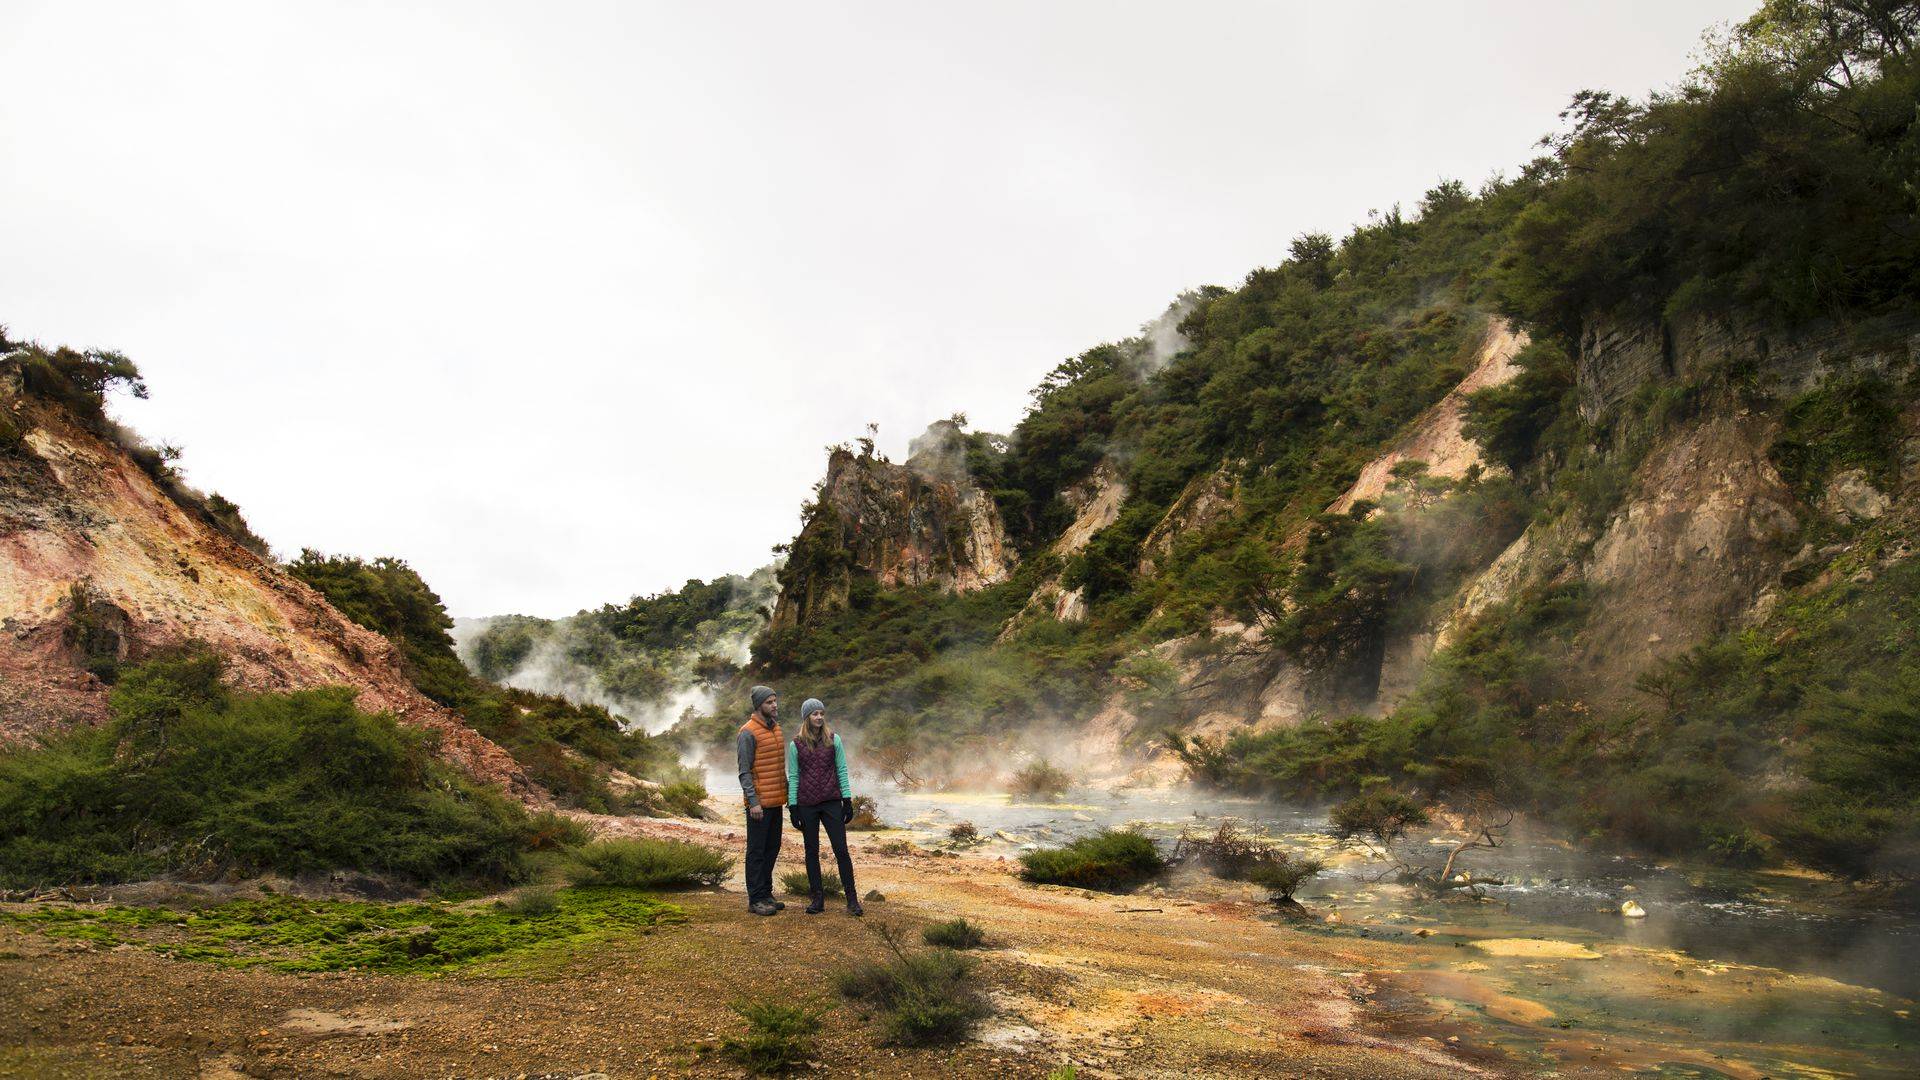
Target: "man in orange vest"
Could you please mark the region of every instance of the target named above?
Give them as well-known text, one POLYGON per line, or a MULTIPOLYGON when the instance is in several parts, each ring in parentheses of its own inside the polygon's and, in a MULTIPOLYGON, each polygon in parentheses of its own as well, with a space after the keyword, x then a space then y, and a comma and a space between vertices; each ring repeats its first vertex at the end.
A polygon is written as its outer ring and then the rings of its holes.
POLYGON ((777 721, 778 699, 774 689, 756 685, 751 692, 752 713, 737 735, 736 746, 739 777, 747 810, 745 876, 750 911, 757 915, 773 915, 786 906, 774 898, 772 876, 781 843, 782 810, 788 802, 783 735, 777 721))

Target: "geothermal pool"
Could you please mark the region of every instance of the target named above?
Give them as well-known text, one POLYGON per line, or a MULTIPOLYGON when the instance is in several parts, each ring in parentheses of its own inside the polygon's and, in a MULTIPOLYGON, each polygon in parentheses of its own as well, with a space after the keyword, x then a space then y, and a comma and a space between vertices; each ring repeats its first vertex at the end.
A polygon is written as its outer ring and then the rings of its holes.
MULTIPOLYGON (((1440 899, 1378 879, 1386 865, 1336 843, 1322 810, 1211 794, 1185 788, 1071 792, 1057 804, 1019 802, 999 794, 900 792, 878 784, 873 790, 883 822, 923 846, 940 847, 953 823, 971 821, 986 841, 972 851, 1011 858, 1033 846, 1054 845, 1109 826, 1136 828, 1170 850, 1183 828, 1208 834, 1229 818, 1248 833, 1326 860, 1329 868, 1298 893, 1307 917, 1273 922, 1302 932, 1400 942, 1410 947, 1405 967, 1375 974, 1404 997, 1407 1011, 1482 1025, 1545 1068, 1585 1059, 1595 1065, 1683 1076, 1920 1075, 1920 1026, 1911 1013, 1920 989, 1920 913, 1899 909, 1884 896, 1808 875, 1686 868, 1630 857, 1584 851, 1542 831, 1514 832, 1499 849, 1468 851, 1458 864, 1478 878, 1499 878, 1480 901, 1461 896, 1440 899), (1624 918, 1618 906, 1630 898, 1646 908, 1646 918, 1624 918)), ((1255 889, 1188 869, 1158 886, 1155 894, 1201 901, 1256 898, 1255 889)), ((1402 850, 1442 863, 1454 834, 1429 828, 1412 836, 1402 850)))

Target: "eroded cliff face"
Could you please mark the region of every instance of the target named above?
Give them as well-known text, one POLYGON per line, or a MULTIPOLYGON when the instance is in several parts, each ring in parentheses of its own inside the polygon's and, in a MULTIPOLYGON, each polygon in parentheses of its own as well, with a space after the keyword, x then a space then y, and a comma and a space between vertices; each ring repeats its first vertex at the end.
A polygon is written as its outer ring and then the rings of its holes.
MULTIPOLYGON (((1642 385, 1744 364, 1777 405, 1753 408, 1724 393, 1654 439, 1639 461, 1616 508, 1594 525, 1569 512, 1537 520, 1485 564, 1473 566, 1458 588, 1426 617, 1389 634, 1382 651, 1377 691, 1369 701, 1319 702, 1300 663, 1266 643, 1261 628, 1222 623, 1211 632, 1232 646, 1180 665, 1191 734, 1216 739, 1240 730, 1290 726, 1319 711, 1386 713, 1415 691, 1437 651, 1455 643, 1478 615, 1530 588, 1577 583, 1587 598, 1588 612, 1562 653, 1567 685, 1596 709, 1632 709, 1646 704, 1635 685, 1638 676, 1729 629, 1760 623, 1794 581, 1813 579, 1857 544, 1831 538, 1833 528, 1876 524, 1880 532, 1910 538, 1920 515, 1920 406, 1900 418, 1906 468, 1898 485, 1884 491, 1859 470, 1841 470, 1811 499, 1795 493, 1771 458, 1781 427, 1779 403, 1837 377, 1896 374, 1920 359, 1913 321, 1887 320, 1847 329, 1815 328, 1787 338, 1720 323, 1699 325, 1680 336, 1668 363, 1647 356, 1595 366, 1587 355, 1579 368, 1581 401, 1605 410, 1629 399, 1642 385), (1811 526, 1830 536, 1823 546, 1803 542, 1811 526)), ((1396 464, 1421 461, 1431 476, 1458 480, 1472 469, 1497 470, 1462 429, 1466 395, 1512 378, 1526 338, 1498 322, 1491 325, 1477 366, 1457 388, 1393 439, 1328 510, 1335 513, 1389 496, 1396 464)), ((1146 571, 1174 550, 1180 524, 1231 498, 1222 473, 1197 479, 1148 542, 1146 571)), ((1637 336, 1604 329, 1587 336, 1601 350, 1661 340, 1658 327, 1637 336)), ((1892 558, 1906 558, 1915 545, 1906 539, 1879 545, 1892 558)))
MULTIPOLYGON (((1584 587, 1590 607, 1581 629, 1566 643, 1567 680, 1588 702, 1603 708, 1632 708, 1646 703, 1633 687, 1638 676, 1729 629, 1760 623, 1795 582, 1813 578, 1860 543, 1847 529, 1880 521, 1892 541, 1880 546, 1894 558, 1907 558, 1920 491, 1920 410, 1909 409, 1898 423, 1906 470, 1889 491, 1875 486, 1860 470, 1842 470, 1814 498, 1801 497, 1782 477, 1770 453, 1780 434, 1779 409, 1750 407, 1723 393, 1706 403, 1699 414, 1658 437, 1635 469, 1620 505, 1596 526, 1566 515, 1536 522, 1462 589, 1431 631, 1434 649, 1454 643, 1477 615, 1531 587, 1574 582, 1584 587), (1812 531, 1827 537, 1817 546, 1804 540, 1812 531)), ((1756 385, 1783 401, 1832 379, 1867 373, 1891 374, 1920 360, 1920 336, 1912 319, 1891 319, 1846 328, 1816 327, 1785 336, 1732 322, 1693 322, 1677 335, 1652 324, 1630 331, 1605 320, 1588 329, 1578 371, 1582 407, 1598 415, 1618 406, 1643 386, 1740 364, 1756 385)))
POLYGON ((1880 370, 1920 353, 1920 315, 1903 314, 1856 322, 1821 321, 1785 331, 1732 314, 1718 317, 1696 316, 1657 321, 1597 312, 1585 321, 1578 346, 1577 376, 1581 413, 1591 422, 1622 404, 1643 386, 1682 379, 1715 369, 1741 367, 1775 391, 1790 392, 1807 389, 1823 380, 1855 370, 1880 370))
POLYGON ((1327 507, 1327 513, 1344 514, 1358 501, 1378 502, 1392 483, 1395 466, 1414 461, 1426 465, 1428 475, 1437 479, 1460 480, 1472 470, 1500 469, 1486 459, 1479 444, 1463 433, 1467 400, 1473 393, 1506 383, 1520 371, 1513 361, 1530 340, 1524 332, 1515 332, 1503 319, 1490 320, 1473 369, 1456 387, 1412 422, 1382 454, 1367 464, 1350 488, 1327 507))
MULTIPOLYGON (((1263 628, 1221 622, 1210 629, 1215 640, 1231 640, 1234 645, 1210 658, 1186 663, 1180 673, 1195 717, 1188 731, 1204 738, 1217 738, 1239 730, 1295 726, 1316 712, 1335 709, 1380 713, 1410 694, 1435 647, 1435 632, 1429 627, 1391 636, 1384 644, 1376 694, 1364 700, 1320 700, 1310 689, 1309 673, 1299 662, 1266 644, 1263 628)), ((1467 398, 1477 391, 1502 384, 1519 373, 1513 359, 1529 344, 1527 334, 1514 331, 1504 320, 1489 320, 1472 369, 1447 395, 1417 417, 1363 467, 1355 481, 1325 509, 1327 513, 1344 514, 1360 501, 1379 503, 1395 482, 1394 467, 1409 462, 1422 463, 1429 477, 1458 481, 1473 471, 1501 471, 1463 431, 1467 398)), ((1206 527, 1234 513, 1237 503, 1231 468, 1225 467, 1192 481, 1143 545, 1142 572, 1149 573, 1174 554, 1179 537, 1189 529, 1206 527)), ((1288 539, 1295 551, 1305 541, 1304 529, 1288 539)))
POLYGON ((18 439, 0 449, 0 740, 10 741, 76 722, 97 722, 105 717, 109 687, 82 666, 90 654, 130 662, 192 640, 204 641, 229 660, 230 682, 249 691, 282 691, 333 684, 354 687, 362 708, 390 712, 403 723, 436 732, 442 755, 477 777, 538 800, 540 793, 507 753, 413 688, 392 642, 346 618, 309 587, 176 503, 119 446, 95 434, 53 405, 23 394, 17 381, 0 384, 0 408, 18 439))
POLYGON ((941 420, 911 444, 912 453, 904 464, 839 448, 830 453, 826 476, 780 573, 781 593, 772 621, 774 631, 799 626, 847 605, 855 574, 870 575, 884 589, 932 584, 963 593, 1006 581, 1018 561, 991 496, 976 485, 966 470, 965 436, 955 423, 941 420))
MULTIPOLYGON (((1063 501, 1076 513, 1073 521, 1047 551, 1062 562, 1083 550, 1096 534, 1117 520, 1128 494, 1127 484, 1118 467, 1112 461, 1101 461, 1087 478, 1062 494, 1063 501)), ((1083 589, 1065 589, 1058 571, 1036 587, 1023 609, 1007 622, 1000 635, 1002 642, 1040 615, 1048 615, 1062 622, 1084 621, 1087 609, 1083 589)))

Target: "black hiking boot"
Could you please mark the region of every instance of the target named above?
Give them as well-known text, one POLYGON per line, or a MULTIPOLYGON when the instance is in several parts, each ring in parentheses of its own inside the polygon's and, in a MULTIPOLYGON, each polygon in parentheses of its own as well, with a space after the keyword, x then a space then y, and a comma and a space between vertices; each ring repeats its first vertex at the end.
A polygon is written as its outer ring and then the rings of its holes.
POLYGON ((816 893, 812 895, 809 905, 805 909, 805 914, 820 914, 824 909, 824 894, 816 893))
POLYGON ((860 917, 864 915, 864 910, 859 900, 855 897, 849 896, 847 904, 847 910, 849 915, 855 917, 860 917))

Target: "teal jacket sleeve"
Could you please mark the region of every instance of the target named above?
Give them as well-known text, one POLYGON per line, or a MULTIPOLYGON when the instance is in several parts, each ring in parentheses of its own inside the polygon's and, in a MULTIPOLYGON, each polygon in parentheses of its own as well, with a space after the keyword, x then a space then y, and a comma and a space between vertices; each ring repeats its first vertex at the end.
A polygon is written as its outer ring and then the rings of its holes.
MULTIPOLYGON (((833 738, 836 768, 842 799, 851 799, 852 795, 848 767, 843 744, 839 735, 835 734, 833 738)), ((793 775, 793 770, 790 764, 789 775, 793 775)))
POLYGON ((785 767, 788 791, 788 806, 798 806, 798 766, 796 744, 790 741, 786 747, 785 758, 785 767))

